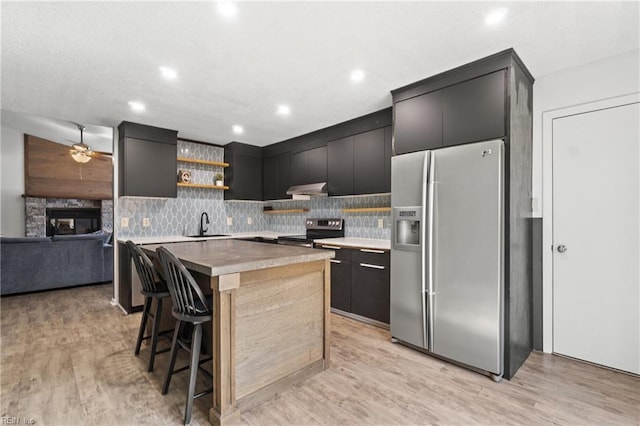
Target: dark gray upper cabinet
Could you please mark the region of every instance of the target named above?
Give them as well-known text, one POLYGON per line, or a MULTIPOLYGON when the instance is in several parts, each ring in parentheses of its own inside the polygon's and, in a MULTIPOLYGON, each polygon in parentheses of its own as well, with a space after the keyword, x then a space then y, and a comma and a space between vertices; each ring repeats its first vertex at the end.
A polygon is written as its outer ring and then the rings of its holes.
POLYGON ((298 185, 323 182, 327 182, 327 147, 324 146, 296 153, 291 155, 291 185, 298 185))
POLYGON ((287 152, 279 155, 264 158, 263 163, 263 200, 271 200, 288 198, 286 192, 291 185, 291 153, 287 152))
POLYGON ((328 191, 329 195, 350 195, 354 194, 354 137, 351 136, 327 142, 328 176, 328 191))
POLYGON ((327 182, 327 149, 326 145, 321 147, 315 148, 308 151, 309 155, 309 183, 327 182))
POLYGON ((292 154, 291 161, 291 175, 292 185, 299 185, 308 183, 308 162, 309 164, 308 156, 309 158, 308 151, 304 151, 292 154))
POLYGON ((302 151, 291 155, 291 185, 304 185, 305 183, 309 183, 309 151, 302 151))
POLYGON ((225 179, 229 188, 224 195, 224 200, 263 200, 263 169, 262 148, 237 142, 233 142, 226 145, 224 149, 224 154, 225 162, 230 163, 229 167, 225 171, 225 179))
POLYGON ((177 198, 177 131, 123 121, 119 126, 119 138, 118 142, 119 156, 119 196, 129 196, 177 198))
POLYGON ((277 199, 281 199, 288 198, 286 192, 291 185, 291 152, 287 152, 282 154, 277 157, 277 191, 276 195, 277 199))
POLYGON ((355 154, 353 166, 354 186, 354 194, 367 194, 389 192, 390 179, 387 184, 385 173, 385 128, 379 129, 359 134, 354 136, 354 150, 355 154))
POLYGON ((505 98, 506 70, 502 70, 476 78, 442 89, 443 131, 443 144, 447 146, 496 138, 500 138, 506 135, 505 126, 506 115, 505 110, 505 98))
POLYGON ((442 117, 442 91, 435 91, 401 101, 394 104, 394 150, 396 155, 428 149, 442 147, 443 126, 442 117))
POLYGON ((263 200, 272 200, 277 199, 277 157, 265 157, 263 160, 263 200))
POLYGON ((384 127, 384 132, 385 162, 384 170, 385 170, 384 192, 391 192, 391 158, 393 154, 392 149, 392 126, 384 127))
POLYGON ((328 153, 328 185, 329 195, 355 195, 390 192, 391 127, 386 127, 331 141, 327 143, 328 153))

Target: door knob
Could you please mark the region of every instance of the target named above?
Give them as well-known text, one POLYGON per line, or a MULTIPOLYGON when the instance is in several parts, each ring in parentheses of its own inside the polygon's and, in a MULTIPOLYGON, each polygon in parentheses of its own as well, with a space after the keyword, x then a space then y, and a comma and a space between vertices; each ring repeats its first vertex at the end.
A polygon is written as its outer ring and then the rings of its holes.
POLYGON ((560 253, 565 253, 567 251, 567 247, 564 245, 560 245, 557 247, 557 251, 560 253))

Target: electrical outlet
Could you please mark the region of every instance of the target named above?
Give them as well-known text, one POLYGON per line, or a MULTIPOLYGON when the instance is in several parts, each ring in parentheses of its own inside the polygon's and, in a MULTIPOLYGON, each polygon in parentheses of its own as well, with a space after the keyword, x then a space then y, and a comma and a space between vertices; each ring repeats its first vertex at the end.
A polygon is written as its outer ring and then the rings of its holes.
POLYGON ((148 227, 150 226, 150 222, 149 218, 145 217, 144 219, 143 217, 143 227, 148 227))
POLYGON ((379 220, 378 218, 378 228, 383 228, 384 226, 384 219, 380 218, 379 220))
POLYGON ((127 228, 129 225, 129 218, 125 217, 121 217, 121 219, 120 224, 122 228, 127 228))
POLYGON ((232 226, 233 224, 233 218, 231 217, 227 217, 227 226, 232 226))
POLYGON ((247 219, 247 223, 248 225, 252 225, 253 223, 253 221, 251 217, 248 217, 247 219))

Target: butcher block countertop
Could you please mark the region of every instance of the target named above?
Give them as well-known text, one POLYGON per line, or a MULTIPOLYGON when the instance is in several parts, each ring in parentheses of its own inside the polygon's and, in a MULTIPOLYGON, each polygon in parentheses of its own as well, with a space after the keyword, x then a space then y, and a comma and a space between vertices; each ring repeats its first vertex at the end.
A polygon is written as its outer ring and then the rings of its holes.
MULTIPOLYGON (((216 276, 301 263, 333 258, 336 254, 331 251, 313 249, 294 246, 270 244, 256 244, 251 242, 228 239, 191 242, 182 242, 165 245, 187 268, 211 276, 216 276)), ((142 246, 145 250, 154 251, 163 244, 142 246)))

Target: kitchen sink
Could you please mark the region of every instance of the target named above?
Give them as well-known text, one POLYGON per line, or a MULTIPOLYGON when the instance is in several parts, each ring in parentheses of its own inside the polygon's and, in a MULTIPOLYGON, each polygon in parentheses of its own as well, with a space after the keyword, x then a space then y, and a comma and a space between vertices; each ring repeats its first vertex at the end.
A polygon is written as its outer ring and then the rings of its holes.
POLYGON ((194 238, 198 238, 215 237, 219 237, 230 236, 227 234, 206 234, 204 235, 188 235, 185 237, 194 238))

